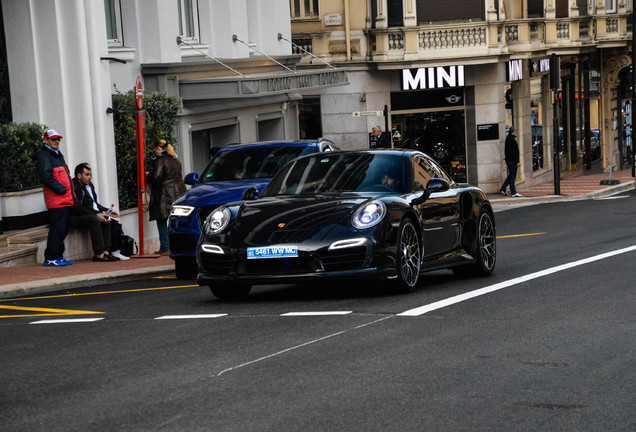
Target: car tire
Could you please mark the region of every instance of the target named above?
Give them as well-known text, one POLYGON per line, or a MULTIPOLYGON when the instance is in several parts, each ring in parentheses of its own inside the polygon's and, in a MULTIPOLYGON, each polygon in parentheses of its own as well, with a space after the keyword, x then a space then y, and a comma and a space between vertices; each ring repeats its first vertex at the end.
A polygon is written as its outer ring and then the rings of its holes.
POLYGON ((250 293, 251 289, 251 285, 243 284, 217 284, 211 285, 209 287, 213 295, 222 300, 233 301, 239 300, 244 298, 250 293))
POLYGON ((473 265, 457 267, 452 270, 458 276, 488 276, 493 272, 496 264, 496 240, 495 227, 492 215, 486 210, 480 210, 476 232, 475 245, 475 262, 473 265))
POLYGON ((177 279, 192 279, 197 278, 198 270, 195 258, 177 258, 175 261, 175 273, 177 279))
POLYGON ((401 223, 398 232, 396 250, 396 262, 397 278, 394 282, 394 291, 402 293, 407 293, 412 292, 416 289, 419 278, 421 266, 422 248, 419 234, 411 219, 406 218, 401 223))

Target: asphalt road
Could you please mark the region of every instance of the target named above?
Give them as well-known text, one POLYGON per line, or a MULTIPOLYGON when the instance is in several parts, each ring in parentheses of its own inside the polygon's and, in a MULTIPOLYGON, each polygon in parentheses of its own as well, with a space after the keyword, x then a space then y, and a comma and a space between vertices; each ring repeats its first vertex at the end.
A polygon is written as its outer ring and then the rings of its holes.
POLYGON ((610 199, 545 204, 497 212, 498 264, 494 274, 489 278, 456 279, 449 270, 425 274, 416 293, 396 296, 379 287, 353 282, 331 283, 320 286, 258 286, 244 302, 232 303, 217 301, 205 287, 194 286, 194 281, 155 279, 90 287, 0 302, 0 428, 4 431, 159 431, 164 430, 273 431, 636 431, 635 291, 636 261, 636 196, 633 192, 610 199))

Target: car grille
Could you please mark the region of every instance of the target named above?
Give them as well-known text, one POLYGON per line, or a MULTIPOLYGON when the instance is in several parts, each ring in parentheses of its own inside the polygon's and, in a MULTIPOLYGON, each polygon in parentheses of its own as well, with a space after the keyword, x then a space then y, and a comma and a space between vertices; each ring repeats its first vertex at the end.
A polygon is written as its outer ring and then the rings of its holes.
POLYGON ((231 273, 232 269, 232 259, 226 256, 227 255, 208 253, 200 253, 200 259, 202 266, 202 273, 218 275, 227 275, 231 273))
POLYGON ((297 258, 260 259, 246 261, 239 264, 238 273, 253 275, 267 275, 290 274, 313 273, 318 269, 314 259, 307 257, 299 257, 297 258))
POLYGON ((198 218, 201 229, 203 227, 206 219, 211 212, 220 206, 218 204, 216 205, 212 205, 204 206, 200 207, 199 211, 198 212, 198 218))
POLYGON ((198 236, 190 234, 170 234, 169 238, 170 244, 171 252, 175 253, 186 252, 191 252, 195 251, 197 246, 198 240, 198 236))
POLYGON ((323 266, 326 271, 340 271, 360 268, 363 266, 366 256, 366 247, 362 246, 363 247, 347 248, 327 252, 321 259, 323 266))

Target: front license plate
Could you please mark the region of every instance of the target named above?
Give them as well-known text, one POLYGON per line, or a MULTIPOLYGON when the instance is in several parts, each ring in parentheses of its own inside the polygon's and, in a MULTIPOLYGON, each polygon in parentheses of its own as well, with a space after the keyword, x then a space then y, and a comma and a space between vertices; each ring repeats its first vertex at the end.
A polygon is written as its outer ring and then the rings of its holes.
POLYGON ((249 247, 247 250, 247 258, 251 259, 284 258, 294 257, 298 257, 298 246, 269 246, 267 247, 249 247))

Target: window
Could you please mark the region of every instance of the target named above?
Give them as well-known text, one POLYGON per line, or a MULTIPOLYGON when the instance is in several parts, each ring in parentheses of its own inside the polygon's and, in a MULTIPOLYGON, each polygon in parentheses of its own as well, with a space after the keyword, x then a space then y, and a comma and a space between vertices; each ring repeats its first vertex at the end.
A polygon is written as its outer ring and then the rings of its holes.
POLYGON ((319 0, 290 0, 290 4, 291 14, 292 19, 320 19, 319 4, 319 0))
POLYGON ((609 13, 616 13, 617 11, 617 0, 606 0, 606 12, 609 13))
POLYGON ((198 8, 197 0, 178 0, 179 24, 179 34, 185 39, 198 41, 199 37, 198 8))
POLYGON ((120 0, 104 0, 104 4, 107 36, 109 46, 123 46, 123 37, 121 21, 121 15, 120 0))

